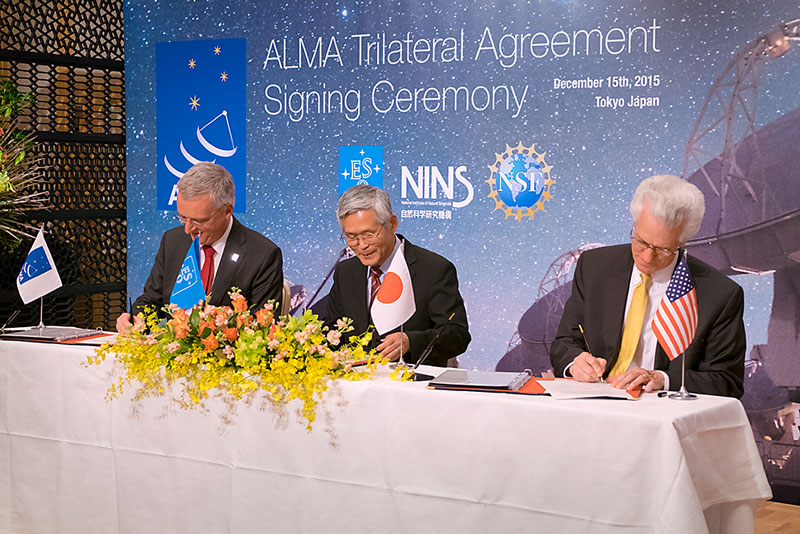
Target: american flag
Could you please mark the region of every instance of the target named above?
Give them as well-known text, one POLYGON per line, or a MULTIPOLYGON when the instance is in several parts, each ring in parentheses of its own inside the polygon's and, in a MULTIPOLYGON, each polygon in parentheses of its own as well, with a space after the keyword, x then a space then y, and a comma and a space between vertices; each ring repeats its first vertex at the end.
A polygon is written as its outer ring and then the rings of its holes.
POLYGON ((672 360, 681 355, 692 342, 696 333, 698 318, 698 311, 695 285, 688 269, 686 252, 684 252, 671 278, 665 295, 652 322, 652 329, 658 340, 668 357, 672 360))

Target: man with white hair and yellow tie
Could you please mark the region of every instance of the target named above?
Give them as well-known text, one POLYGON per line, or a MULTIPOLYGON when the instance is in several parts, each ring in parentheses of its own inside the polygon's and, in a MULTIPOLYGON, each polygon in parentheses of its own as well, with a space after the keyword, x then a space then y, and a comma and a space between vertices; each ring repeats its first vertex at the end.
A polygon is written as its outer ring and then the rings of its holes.
POLYGON ((604 379, 617 388, 632 389, 641 386, 645 391, 676 390, 681 387, 681 363, 685 359, 685 385, 690 392, 737 397, 742 397, 746 343, 743 316, 744 303, 742 288, 714 268, 690 256, 685 261, 696 291, 696 331, 684 350, 670 358, 659 340, 654 322, 670 283, 683 257, 683 245, 699 231, 705 209, 703 194, 696 186, 675 176, 657 175, 640 182, 630 205, 633 222, 630 244, 604 247, 583 252, 577 263, 571 295, 566 304, 556 337, 551 346, 550 357, 556 376, 570 376, 581 382, 596 382, 604 379))

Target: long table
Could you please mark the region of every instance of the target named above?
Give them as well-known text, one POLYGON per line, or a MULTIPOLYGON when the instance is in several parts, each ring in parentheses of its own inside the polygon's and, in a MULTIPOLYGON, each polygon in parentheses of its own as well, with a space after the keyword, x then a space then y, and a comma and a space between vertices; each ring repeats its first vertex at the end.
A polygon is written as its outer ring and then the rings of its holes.
POLYGON ((133 409, 129 398, 105 402, 112 364, 84 367, 92 348, 0 341, 0 532, 27 533, 376 533, 594 532, 661 533, 753 532, 753 507, 771 495, 745 413, 737 400, 708 396, 686 403, 645 394, 640 401, 588 400, 555 400, 549 397, 429 390, 424 383, 401 383, 385 379, 360 382, 337 382, 328 394, 311 434, 291 411, 282 418, 257 403, 239 406, 227 421, 228 407, 212 400, 206 410, 180 410, 166 398, 148 399, 133 409))

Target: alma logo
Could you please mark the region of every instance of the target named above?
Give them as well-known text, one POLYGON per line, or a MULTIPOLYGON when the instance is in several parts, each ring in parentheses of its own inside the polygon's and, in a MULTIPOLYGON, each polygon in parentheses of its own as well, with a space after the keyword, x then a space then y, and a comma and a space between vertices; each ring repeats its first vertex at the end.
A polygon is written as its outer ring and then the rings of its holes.
POLYGON ((442 172, 437 166, 418 166, 414 172, 406 166, 402 166, 402 174, 401 195, 403 200, 408 200, 411 192, 417 199, 434 200, 442 198, 452 201, 452 207, 461 208, 470 204, 474 196, 474 188, 466 175, 467 169, 465 165, 459 166, 448 166, 446 171, 442 172), (461 185, 456 187, 456 182, 461 185))

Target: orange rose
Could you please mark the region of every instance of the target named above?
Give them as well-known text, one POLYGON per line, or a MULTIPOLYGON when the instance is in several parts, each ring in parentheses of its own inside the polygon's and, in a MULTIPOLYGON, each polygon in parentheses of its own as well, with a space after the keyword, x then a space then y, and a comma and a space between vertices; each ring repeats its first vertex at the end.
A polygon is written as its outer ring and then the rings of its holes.
POLYGON ((268 338, 271 342, 274 338, 274 336, 277 330, 277 328, 275 324, 273 324, 270 329, 268 336, 268 338))
POLYGON ((238 338, 239 334, 238 329, 234 327, 229 327, 231 328, 224 328, 222 331, 225 337, 229 342, 233 342, 234 341, 238 338))
POLYGON ((180 322, 176 323, 173 323, 173 330, 175 334, 175 339, 181 339, 187 336, 190 330, 189 325, 184 322, 180 322))
POLYGON ((272 312, 266 309, 261 309, 256 312, 256 319, 261 326, 265 326, 272 321, 272 312))
POLYGON ((203 339, 202 340, 205 350, 209 352, 213 351, 219 347, 219 343, 215 336, 212 334, 203 339))
POLYGON ((241 328, 242 326, 247 325, 249 317, 244 315, 239 315, 237 316, 236 317, 236 324, 237 328, 241 328))
POLYGON ((239 293, 235 293, 231 295, 233 307, 236 312, 245 312, 248 308, 248 304, 246 299, 239 293))
POLYGON ((187 310, 185 310, 181 308, 176 308, 178 309, 175 309, 172 316, 173 316, 173 320, 184 322, 188 321, 189 317, 186 311, 187 310))
POLYGON ((202 335, 202 334, 206 328, 210 329, 212 333, 214 331, 216 324, 212 321, 206 321, 201 323, 200 324, 198 330, 198 335, 202 335))

